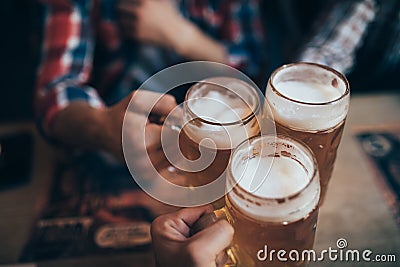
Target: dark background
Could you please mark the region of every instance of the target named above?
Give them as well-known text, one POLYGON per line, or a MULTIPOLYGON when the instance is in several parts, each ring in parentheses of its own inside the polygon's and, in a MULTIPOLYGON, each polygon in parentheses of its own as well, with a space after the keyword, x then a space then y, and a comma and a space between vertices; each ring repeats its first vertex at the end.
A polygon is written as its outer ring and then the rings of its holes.
POLYGON ((29 120, 33 119, 33 88, 37 64, 39 57, 40 46, 39 42, 40 34, 40 22, 39 17, 41 10, 35 2, 30 0, 4 0, 0 2, 0 25, 2 37, 0 44, 0 121, 4 122, 21 121, 29 120))

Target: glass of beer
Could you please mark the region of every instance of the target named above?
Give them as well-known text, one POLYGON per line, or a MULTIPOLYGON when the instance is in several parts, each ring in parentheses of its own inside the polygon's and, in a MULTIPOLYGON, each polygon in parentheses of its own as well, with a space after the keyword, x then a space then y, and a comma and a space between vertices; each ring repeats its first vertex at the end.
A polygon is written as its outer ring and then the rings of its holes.
MULTIPOLYGON (((214 219, 224 217, 231 223, 235 231, 231 247, 229 251, 231 258, 227 266, 252 267, 261 266, 306 266, 309 259, 300 257, 289 259, 289 254, 293 249, 301 255, 302 251, 313 249, 318 213, 320 190, 318 168, 313 153, 306 145, 289 137, 281 135, 266 135, 255 137, 242 143, 232 154, 227 173, 227 185, 226 206, 210 215, 214 217, 214 219), (272 250, 285 252, 286 261, 276 257, 276 253, 271 255, 272 250)), ((209 215, 205 215, 196 223, 194 232, 200 230, 212 221, 209 215)))
POLYGON ((300 140, 307 144, 313 151, 318 163, 321 185, 321 202, 323 202, 333 169, 337 151, 341 138, 349 106, 350 91, 349 90, 349 83, 344 75, 333 69, 322 65, 311 63, 292 63, 294 64, 285 65, 274 71, 269 80, 266 91, 266 98, 275 121, 276 129, 277 133, 288 135, 300 140))
POLYGON ((231 153, 232 149, 245 140, 258 134, 260 130, 257 116, 260 112, 260 99, 256 89, 249 84, 239 79, 226 77, 214 77, 198 82, 189 89, 186 95, 183 110, 183 125, 179 135, 179 143, 180 149, 184 157, 193 163, 191 168, 187 168, 187 185, 194 187, 201 186, 210 183, 225 174, 231 153))
POLYGON ((161 135, 161 140, 166 158, 171 165, 161 176, 171 184, 175 185, 174 189, 182 191, 179 197, 182 206, 202 205, 211 202, 215 208, 223 207, 224 202, 226 179, 226 171, 232 150, 243 141, 260 133, 260 128, 264 127, 275 133, 274 124, 260 123, 261 107, 261 91, 249 81, 226 76, 218 76, 202 80, 191 86, 185 96, 185 100, 182 105, 174 110, 165 118, 161 135))

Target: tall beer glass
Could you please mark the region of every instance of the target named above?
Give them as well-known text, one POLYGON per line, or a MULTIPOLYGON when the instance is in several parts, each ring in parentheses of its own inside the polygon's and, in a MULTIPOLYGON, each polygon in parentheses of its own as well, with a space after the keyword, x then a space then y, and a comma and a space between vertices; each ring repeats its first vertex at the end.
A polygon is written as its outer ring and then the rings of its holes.
POLYGON ((327 190, 328 185, 333 169, 337 151, 342 134, 349 106, 349 100, 350 94, 348 81, 345 76, 331 68, 322 65, 311 63, 295 63, 293 64, 285 65, 274 71, 269 80, 266 91, 266 98, 275 120, 277 133, 282 133, 303 141, 311 148, 314 153, 318 163, 321 183, 321 201, 323 201, 327 190))
POLYGON ((194 166, 199 169, 189 169, 186 174, 188 181, 187 185, 195 187, 207 184, 224 175, 233 148, 243 141, 258 134, 260 130, 257 116, 260 112, 260 100, 256 89, 249 84, 241 80, 227 77, 214 77, 199 82, 190 88, 186 95, 183 110, 183 126, 179 136, 179 145, 183 156, 192 161, 198 161, 194 166))
POLYGON ((235 230, 230 252, 231 258, 229 266, 249 267, 268 266, 306 266, 309 258, 300 256, 289 260, 289 254, 293 249, 301 255, 303 251, 313 249, 318 213, 318 207, 320 192, 318 169, 312 151, 304 144, 285 136, 264 135, 252 138, 238 146, 232 155, 227 172, 227 185, 226 206, 210 215, 203 216, 195 225, 195 232, 201 229, 210 223, 210 216, 221 218, 224 214, 235 230), (273 254, 269 254, 272 250, 285 252, 286 261, 278 258, 273 254))

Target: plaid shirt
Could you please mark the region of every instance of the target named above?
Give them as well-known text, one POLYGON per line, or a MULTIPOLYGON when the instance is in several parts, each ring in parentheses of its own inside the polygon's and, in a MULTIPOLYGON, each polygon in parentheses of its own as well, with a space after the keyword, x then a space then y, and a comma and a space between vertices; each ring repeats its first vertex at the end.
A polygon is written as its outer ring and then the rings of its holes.
POLYGON ((364 0, 352 1, 342 0, 336 2, 325 17, 325 21, 319 23, 320 26, 302 51, 298 59, 301 61, 307 61, 321 63, 332 67, 348 75, 356 72, 360 80, 365 81, 369 80, 371 76, 375 76, 374 81, 379 80, 378 75, 384 76, 389 73, 392 75, 400 70, 400 1, 396 0, 364 0), (373 72, 370 76, 367 72, 373 72))
MULTIPOLYGON (((40 126, 46 128, 51 127, 51 121, 57 113, 74 101, 85 101, 92 107, 99 108, 112 104, 123 98, 133 89, 138 87, 150 76, 163 69, 184 60, 172 51, 153 45, 124 40, 120 35, 116 23, 115 5, 117 1, 111 0, 41 0, 45 6, 44 39, 42 46, 42 58, 38 73, 35 105, 40 126)), ((218 41, 225 46, 229 55, 228 59, 231 66, 238 68, 251 76, 256 75, 262 60, 262 31, 259 17, 257 0, 246 1, 234 0, 180 0, 177 4, 183 16, 190 20, 211 37, 218 41)), ((154 90, 161 90, 164 88, 150 88, 154 90)))

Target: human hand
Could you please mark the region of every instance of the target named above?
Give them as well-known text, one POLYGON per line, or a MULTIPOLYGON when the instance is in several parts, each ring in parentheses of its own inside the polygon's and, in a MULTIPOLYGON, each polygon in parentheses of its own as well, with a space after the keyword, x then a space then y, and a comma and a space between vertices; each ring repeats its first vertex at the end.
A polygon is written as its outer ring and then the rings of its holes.
POLYGON ((220 220, 210 226, 191 236, 190 235, 191 228, 194 224, 202 215, 213 211, 212 205, 193 208, 186 208, 170 214, 163 215, 155 219, 152 225, 151 231, 154 250, 156 261, 158 267, 169 266, 184 267, 182 266, 201 267, 211 267, 222 266, 227 260, 227 256, 224 250, 230 245, 233 237, 233 227, 225 220, 220 220))
POLYGON ((119 18, 122 31, 126 36, 143 42, 149 42, 164 46, 166 43, 174 33, 174 26, 175 26, 182 22, 182 18, 172 1, 166 0, 120 0, 117 7, 119 18))
POLYGON ((117 7, 119 18, 119 20, 123 34, 128 37, 143 42, 147 42, 171 48, 174 48, 179 40, 180 32, 186 28, 189 23, 182 17, 173 2, 168 0, 121 0, 117 7))
POLYGON ((127 137, 124 140, 124 148, 127 148, 125 152, 126 160, 134 160, 135 170, 145 176, 147 170, 153 167, 160 168, 167 163, 161 145, 161 132, 162 126, 149 121, 148 117, 149 113, 158 117, 163 117, 168 115, 176 106, 176 102, 173 96, 169 95, 163 95, 154 92, 142 90, 138 90, 133 93, 118 103, 105 110, 103 118, 104 132, 104 141, 106 149, 122 161, 124 160, 124 154, 122 148, 122 128, 127 137), (149 167, 150 163, 154 165, 149 167))

